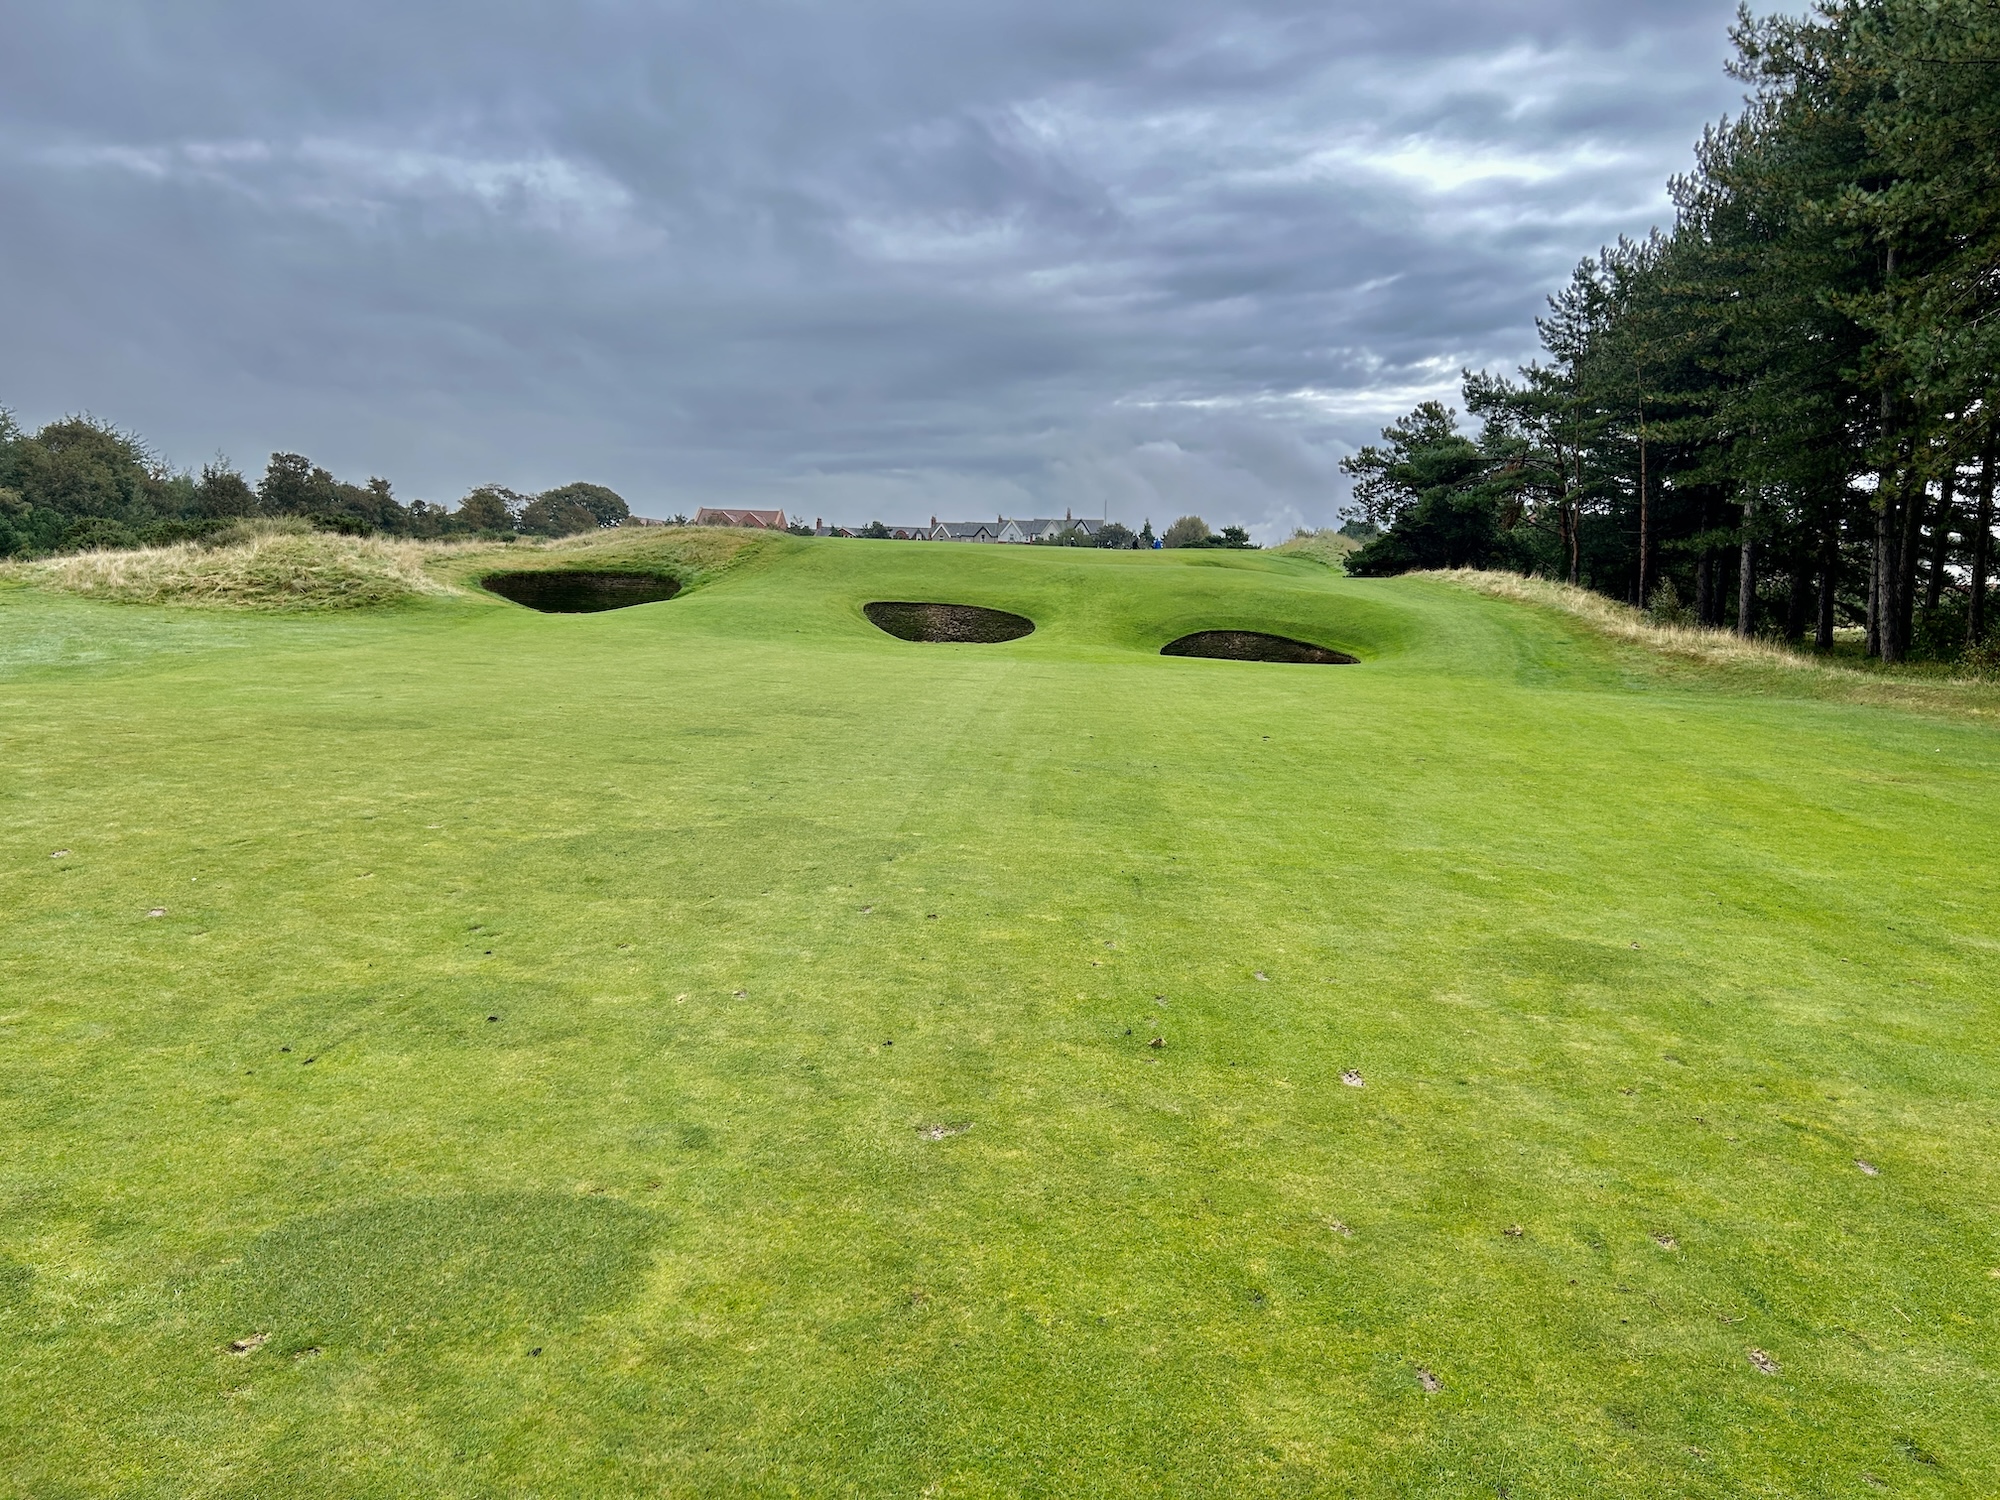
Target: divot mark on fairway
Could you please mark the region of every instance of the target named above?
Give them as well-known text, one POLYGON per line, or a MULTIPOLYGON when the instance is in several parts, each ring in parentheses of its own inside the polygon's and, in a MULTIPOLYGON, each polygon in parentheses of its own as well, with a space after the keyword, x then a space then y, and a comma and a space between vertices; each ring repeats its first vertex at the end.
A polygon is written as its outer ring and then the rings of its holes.
POLYGON ((146 913, 148 918, 163 918, 168 914, 165 908, 155 908, 150 910, 146 913))
POLYGON ((1670 1251, 1678 1249, 1678 1239, 1670 1233, 1662 1232, 1656 1232, 1650 1237, 1661 1247, 1670 1251))
POLYGON ((1512 1238, 1520 1238, 1524 1237, 1525 1232, 1522 1226, 1515 1224, 1503 1229, 1503 1235, 1512 1238))
POLYGON ((49 857, 52 859, 62 859, 70 856, 71 851, 67 849, 59 849, 51 853, 49 857))
POLYGON ((1879 1168, 1863 1159, 1856 1159, 1855 1166, 1864 1174, 1872 1177, 1879 1175, 1879 1168))
POLYGON ((677 579, 657 574, 609 571, 519 571, 490 574, 481 579, 481 587, 510 601, 544 613, 595 613, 672 599, 681 589, 677 579))
POLYGON ((247 1357, 268 1342, 271 1336, 268 1332, 258 1332, 232 1341, 229 1346, 230 1352, 239 1357, 247 1357))
POLYGON ((1239 661, 1251 661, 1302 664, 1358 664, 1358 658, 1343 652, 1296 639, 1259 632, 1235 630, 1212 630, 1193 633, 1176 639, 1162 648, 1161 655, 1239 661))
POLYGON ((1416 1377, 1423 1390, 1428 1393, 1434 1393, 1442 1389, 1443 1383, 1441 1379, 1424 1367, 1418 1366, 1416 1370, 1416 1377))
POLYGON ((939 1141, 967 1133, 972 1127, 970 1122, 956 1122, 935 1124, 919 1127, 918 1133, 924 1140, 939 1141))
POLYGON ((1344 1085, 1355 1088, 1365 1088, 1365 1080, 1362 1074, 1356 1070, 1346 1070, 1341 1077, 1341 1081, 1344 1085))
POLYGON ((1781 1369, 1778 1363, 1771 1355, 1760 1349, 1752 1348, 1747 1351, 1747 1359, 1760 1373, 1771 1376, 1777 1375, 1781 1369))
POLYGON ((904 641, 935 643, 1000 643, 1025 637, 1035 630, 1034 622, 1020 615, 984 607, 930 602, 878 601, 863 605, 864 616, 878 628, 904 641))
POLYGON ((1330 1231, 1344 1237, 1353 1237, 1354 1230, 1342 1221, 1336 1218, 1329 1221, 1329 1226, 1330 1231))

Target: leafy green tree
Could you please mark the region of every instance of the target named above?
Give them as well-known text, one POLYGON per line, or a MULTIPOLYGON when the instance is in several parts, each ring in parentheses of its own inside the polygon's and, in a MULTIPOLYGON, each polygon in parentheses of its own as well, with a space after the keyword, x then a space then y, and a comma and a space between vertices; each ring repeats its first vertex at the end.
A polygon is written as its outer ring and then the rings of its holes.
POLYGON ((558 492, 546 492, 527 501, 520 509, 516 522, 520 531, 530 535, 557 537, 583 533, 599 529, 601 525, 596 511, 574 497, 558 492))
POLYGON ((1179 518, 1170 524, 1162 536, 1163 547, 1171 549, 1200 546, 1207 542, 1211 534, 1209 527, 1200 516, 1188 515, 1179 518))
POLYGON ((585 482, 574 482, 541 493, 535 500, 559 506, 580 508, 591 516, 593 525, 600 528, 618 527, 629 520, 631 515, 627 502, 616 492, 604 486, 585 482))
POLYGON ((254 516, 260 507, 258 498, 241 473, 219 454, 215 459, 204 465, 197 488, 197 503, 201 515, 212 518, 236 518, 254 516))
POLYGON ((468 493, 459 503, 454 515, 460 529, 480 533, 514 532, 517 517, 527 504, 527 497, 503 486, 485 484, 468 493))

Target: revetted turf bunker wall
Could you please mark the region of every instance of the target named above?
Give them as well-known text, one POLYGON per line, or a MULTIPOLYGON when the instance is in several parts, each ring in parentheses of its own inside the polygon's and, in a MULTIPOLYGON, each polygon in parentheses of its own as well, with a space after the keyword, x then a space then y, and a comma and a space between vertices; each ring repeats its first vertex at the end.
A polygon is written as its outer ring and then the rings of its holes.
POLYGON ((934 603, 898 602, 873 602, 862 607, 867 619, 884 631, 903 640, 921 642, 994 643, 1017 639, 1032 633, 1036 626, 1031 620, 1016 614, 975 606, 934 603))
POLYGON ((1253 631, 1215 630, 1194 633, 1181 637, 1162 648, 1162 655, 1246 661, 1316 664, 1358 664, 1358 657, 1295 639, 1253 631))
POLYGON ((678 580, 659 574, 607 571, 518 571, 485 575, 481 586, 512 601, 546 613, 592 613, 672 599, 681 589, 678 580))

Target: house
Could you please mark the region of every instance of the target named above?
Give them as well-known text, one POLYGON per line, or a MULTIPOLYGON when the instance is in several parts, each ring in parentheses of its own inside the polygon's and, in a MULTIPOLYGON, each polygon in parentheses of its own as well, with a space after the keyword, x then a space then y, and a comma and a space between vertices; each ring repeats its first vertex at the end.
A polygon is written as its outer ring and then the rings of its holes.
POLYGON ((1085 540, 1093 539, 1107 522, 1093 518, 1079 519, 1067 513, 1063 519, 1041 518, 1004 521, 998 536, 998 541, 1012 543, 1056 542, 1073 532, 1085 540))
POLYGON ((938 522, 933 518, 930 536, 931 540, 990 543, 997 541, 999 532, 1004 522, 998 518, 993 522, 938 522))
POLYGON ((783 510, 768 510, 704 507, 699 508, 693 524, 780 530, 786 529, 786 518, 783 510))
POLYGON ((994 522, 939 522, 933 516, 928 535, 931 540, 1017 544, 1055 541, 1072 534, 1085 543, 1092 542, 1109 522, 1095 518, 1078 518, 1068 514, 1063 518, 1011 519, 999 516, 994 522))
MULTIPOLYGON (((857 527, 829 525, 821 518, 816 518, 813 530, 815 536, 863 538, 869 535, 867 527, 857 527)), ((931 540, 931 529, 926 527, 890 526, 884 528, 890 540, 931 540)))

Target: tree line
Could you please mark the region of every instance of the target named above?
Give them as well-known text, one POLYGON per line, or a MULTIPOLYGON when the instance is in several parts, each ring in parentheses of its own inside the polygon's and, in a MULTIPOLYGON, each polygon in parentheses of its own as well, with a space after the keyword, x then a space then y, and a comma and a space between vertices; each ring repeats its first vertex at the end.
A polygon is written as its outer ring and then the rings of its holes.
POLYGON ((431 539, 565 535, 624 524, 631 516, 625 500, 605 486, 579 482, 530 495, 492 484, 475 488, 454 507, 397 499, 389 481, 375 477, 360 485, 342 481, 301 454, 275 453, 255 484, 220 457, 195 474, 168 468, 137 438, 94 418, 71 416, 25 434, 10 414, 0 408, 0 557, 34 556, 93 548, 123 548, 203 539, 256 519, 293 518, 325 531, 431 539))
POLYGON ((1833 647, 1842 627, 1864 633, 1867 654, 1886 662, 1956 658, 1989 642, 2000 334, 2000 5, 1993 0, 1829 0, 1804 17, 1738 17, 1732 73, 1750 87, 1743 112, 1705 130, 1692 171, 1672 181, 1673 228, 1607 248, 1580 266, 1537 323, 1544 355, 1511 378, 1466 371, 1462 399, 1473 430, 1439 402, 1424 404, 1344 462, 1361 512, 1384 532, 1348 559, 1349 571, 1377 575, 1438 566, 1503 567, 1560 579, 1625 599, 1662 616, 1833 647))

